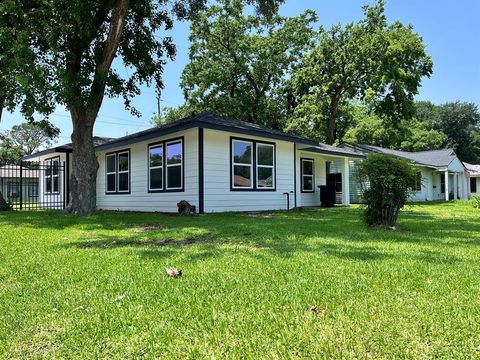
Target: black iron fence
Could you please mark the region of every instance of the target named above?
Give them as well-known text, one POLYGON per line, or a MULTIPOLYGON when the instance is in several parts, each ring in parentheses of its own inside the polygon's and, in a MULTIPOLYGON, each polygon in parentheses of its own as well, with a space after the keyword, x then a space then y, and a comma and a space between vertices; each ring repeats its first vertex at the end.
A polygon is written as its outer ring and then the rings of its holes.
POLYGON ((39 162, 28 162, 22 161, 16 164, 4 164, 0 163, 0 192, 3 197, 11 206, 14 210, 62 209, 65 209, 67 198, 65 195, 67 187, 65 172, 65 164, 57 158, 39 162))

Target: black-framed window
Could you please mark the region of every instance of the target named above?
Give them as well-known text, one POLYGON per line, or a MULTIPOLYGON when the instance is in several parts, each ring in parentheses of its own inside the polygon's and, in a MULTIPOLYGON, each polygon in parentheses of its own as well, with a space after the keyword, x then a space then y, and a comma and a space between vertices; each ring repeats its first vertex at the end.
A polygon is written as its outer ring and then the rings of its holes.
POLYGON ((444 174, 440 174, 440 186, 441 194, 444 194, 445 192, 445 176, 444 174))
POLYGON ((148 192, 169 192, 184 191, 184 143, 183 138, 172 139, 148 145, 148 159, 149 163, 148 174, 148 192))
POLYGON ((476 193, 477 191, 477 178, 470 178, 470 190, 472 193, 476 193))
POLYGON ((273 189, 275 185, 275 171, 274 166, 275 148, 274 144, 269 144, 256 142, 256 182, 257 188, 262 189, 273 189))
POLYGON ((115 194, 130 193, 130 150, 122 150, 115 152, 106 154, 106 194, 115 194))
POLYGON ((314 192, 314 159, 301 158, 301 192, 314 192))
POLYGON ((237 138, 231 138, 230 147, 231 157, 230 161, 231 169, 231 190, 275 190, 275 170, 276 166, 275 151, 275 144, 273 143, 237 138))
POLYGON ((59 174, 60 157, 53 158, 47 159, 44 161, 45 168, 44 177, 44 188, 45 194, 58 194, 60 190, 60 172, 59 174))

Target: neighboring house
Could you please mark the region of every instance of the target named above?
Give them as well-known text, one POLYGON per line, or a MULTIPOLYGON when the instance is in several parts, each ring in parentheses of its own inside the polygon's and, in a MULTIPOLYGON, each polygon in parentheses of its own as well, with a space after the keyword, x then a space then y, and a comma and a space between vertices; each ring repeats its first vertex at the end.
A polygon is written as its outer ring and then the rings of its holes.
POLYGON ((387 154, 412 161, 420 170, 418 180, 414 187, 414 194, 411 200, 416 201, 448 200, 459 199, 468 199, 469 195, 468 182, 469 173, 463 164, 458 158, 453 149, 447 149, 415 152, 399 151, 370 145, 350 143, 343 143, 340 147, 365 155, 369 153, 378 153, 387 154))
MULTIPOLYGON (((208 113, 201 113, 176 122, 109 141, 95 147, 99 163, 97 179, 97 208, 109 210, 176 212, 178 201, 186 200, 196 207, 199 212, 246 211, 258 211, 320 205, 319 186, 327 183, 334 173, 337 194, 344 205, 350 205, 350 189, 349 160, 365 157, 353 151, 325 145, 309 139, 261 127, 254 124, 224 118, 208 113)), ((67 174, 70 170, 70 149, 60 147, 33 154, 29 159, 43 161, 54 158, 66 162, 67 174)))
POLYGON ((465 163, 464 164, 467 169, 469 173, 470 180, 469 181, 469 192, 471 196, 476 196, 480 195, 480 165, 476 165, 465 163))
POLYGON ((30 169, 26 167, 22 167, 19 165, 5 165, 0 167, 0 190, 5 200, 9 203, 17 203, 21 201, 26 202, 36 202, 39 194, 39 171, 35 169, 30 169))

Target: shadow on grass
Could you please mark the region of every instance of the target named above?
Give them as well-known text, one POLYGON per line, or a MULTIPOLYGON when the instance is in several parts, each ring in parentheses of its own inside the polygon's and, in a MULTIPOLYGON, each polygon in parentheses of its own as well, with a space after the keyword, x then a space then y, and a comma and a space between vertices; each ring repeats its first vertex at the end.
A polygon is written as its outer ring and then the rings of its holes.
POLYGON ((418 252, 411 254, 411 258, 435 264, 459 262, 463 260, 453 256, 447 257, 438 251, 422 252, 424 246, 480 246, 480 237, 477 224, 471 221, 459 219, 439 219, 432 216, 417 216, 418 212, 406 212, 401 214, 398 231, 369 228, 361 222, 361 210, 357 208, 334 208, 330 209, 306 209, 300 212, 271 212, 258 215, 235 213, 212 214, 196 217, 189 217, 154 214, 119 212, 100 212, 90 217, 74 217, 55 212, 13 213, 6 216, 0 215, 0 226, 9 225, 56 231, 79 231, 78 240, 60 245, 82 249, 100 249, 137 248, 141 256, 150 259, 158 259, 177 254, 192 262, 208 260, 213 257, 242 253, 260 260, 270 256, 288 258, 300 253, 324 254, 342 259, 359 261, 386 260, 395 256, 381 248, 386 243, 411 243, 419 246, 418 252), (194 252, 183 251, 186 246, 195 248, 194 252))

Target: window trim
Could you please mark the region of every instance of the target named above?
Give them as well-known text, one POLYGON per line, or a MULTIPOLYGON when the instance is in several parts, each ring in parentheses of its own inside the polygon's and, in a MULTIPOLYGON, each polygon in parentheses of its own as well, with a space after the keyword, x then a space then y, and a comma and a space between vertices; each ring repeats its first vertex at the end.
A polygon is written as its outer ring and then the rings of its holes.
POLYGON ((470 177, 470 192, 476 194, 478 193, 478 185, 477 178, 475 177, 470 177), (472 189, 472 185, 475 184, 474 186, 475 190, 474 192, 472 189))
POLYGON ((275 165, 276 161, 275 146, 275 144, 269 144, 261 142, 256 142, 255 145, 256 166, 255 170, 256 182, 257 188, 260 190, 264 190, 275 189, 276 187, 275 165), (273 150, 273 161, 272 165, 263 165, 258 163, 258 146, 260 145, 271 147, 273 150), (259 172, 259 168, 265 168, 272 169, 272 185, 274 186, 268 187, 258 187, 259 177, 258 179, 259 172))
POLYGON ((117 193, 117 172, 116 174, 117 168, 117 157, 116 153, 110 153, 105 155, 105 190, 107 194, 117 193), (113 190, 108 190, 108 176, 113 174, 114 176, 115 174, 115 189, 113 190), (109 157, 113 157, 115 161, 114 167, 114 171, 112 172, 108 172, 108 159, 109 157))
POLYGON ((312 158, 307 158, 301 157, 300 160, 300 171, 301 189, 301 193, 315 193, 315 168, 314 159, 312 158), (305 175, 303 172, 303 165, 304 161, 313 163, 312 164, 312 175, 305 175), (305 176, 310 177, 312 177, 312 190, 305 190, 304 187, 304 183, 303 179, 305 176))
POLYGON ((117 152, 117 161, 116 165, 117 177, 117 185, 116 183, 118 193, 130 193, 130 176, 131 162, 130 151, 128 150, 123 150, 125 151, 121 151, 117 152), (122 154, 127 154, 128 156, 128 169, 126 172, 125 170, 121 171, 119 169, 120 163, 119 159, 120 155, 124 155, 122 154), (120 174, 124 174, 125 173, 129 174, 128 175, 128 183, 127 181, 128 186, 128 190, 120 190, 120 174))
MULTIPOLYGON (((276 180, 277 173, 276 168, 276 143, 267 141, 230 136, 230 191, 264 192, 275 192, 277 183, 276 180), (249 187, 234 187, 234 166, 235 164, 233 160, 233 145, 234 141, 247 142, 252 143, 252 163, 250 164, 251 170, 252 185, 249 187), (273 181, 274 187, 258 187, 257 182, 258 178, 257 149, 257 144, 261 144, 268 145, 273 147, 273 181)), ((238 163, 237 162, 237 166, 247 166, 249 165, 238 163)), ((260 165, 260 167, 266 167, 270 168, 270 166, 260 165)))
POLYGON ((440 192, 441 194, 445 194, 446 187, 445 176, 444 174, 440 173, 440 192))
MULTIPOLYGON (((105 153, 105 195, 122 195, 131 194, 131 169, 132 163, 130 147, 129 149, 124 149, 112 152, 105 153), (107 158, 112 155, 115 156, 115 184, 116 188, 115 191, 107 191, 108 181, 107 179, 107 158), (120 154, 125 154, 126 152, 128 155, 128 171, 123 171, 119 172, 119 158, 118 160, 120 154), (128 173, 128 190, 119 190, 119 173, 128 173)), ((108 174, 113 174, 113 172, 109 172, 108 174)))
POLYGON ((44 174, 43 178, 44 182, 43 193, 45 195, 59 195, 60 193, 61 188, 60 177, 60 156, 56 156, 54 157, 48 158, 43 161, 44 165, 47 166, 51 165, 51 173, 48 177, 46 174, 46 167, 44 170, 44 174), (53 163, 54 159, 58 161, 58 171, 57 175, 53 176, 53 163), (47 192, 46 185, 46 181, 47 177, 51 179, 51 190, 47 192), (54 189, 54 177, 58 178, 58 191, 53 191, 54 189))
POLYGON ((147 170, 148 174, 147 175, 147 186, 148 192, 158 192, 163 191, 165 187, 164 180, 164 167, 165 147, 164 145, 162 141, 162 143, 150 144, 148 145, 147 152, 147 162, 148 160, 147 170), (151 188, 150 178, 151 170, 155 170, 157 169, 162 169, 162 187, 160 188, 151 188), (155 148, 161 148, 162 150, 162 158, 161 165, 159 166, 151 166, 150 151, 155 148))
POLYGON ((167 139, 148 144, 147 147, 147 193, 160 193, 181 192, 185 192, 185 145, 184 136, 180 136, 175 138, 167 139), (177 166, 181 166, 181 187, 175 188, 168 188, 167 185, 167 145, 175 143, 181 143, 182 147, 182 160, 180 165, 176 164, 169 166, 172 167, 177 166), (162 189, 150 189, 150 148, 154 147, 158 147, 160 144, 163 148, 162 169, 162 189))

